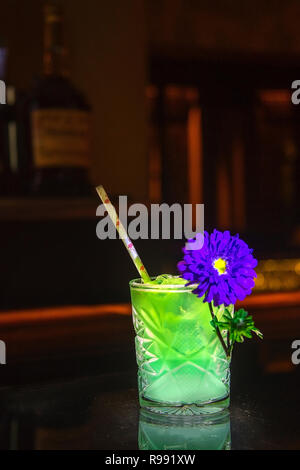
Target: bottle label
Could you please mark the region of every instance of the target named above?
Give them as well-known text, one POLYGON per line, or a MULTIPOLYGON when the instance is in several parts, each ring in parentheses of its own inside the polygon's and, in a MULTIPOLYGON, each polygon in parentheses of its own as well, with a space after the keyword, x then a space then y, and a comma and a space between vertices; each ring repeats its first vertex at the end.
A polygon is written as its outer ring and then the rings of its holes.
POLYGON ((34 163, 36 167, 89 167, 90 135, 90 113, 74 109, 52 109, 41 109, 32 111, 32 126, 33 148, 34 163))

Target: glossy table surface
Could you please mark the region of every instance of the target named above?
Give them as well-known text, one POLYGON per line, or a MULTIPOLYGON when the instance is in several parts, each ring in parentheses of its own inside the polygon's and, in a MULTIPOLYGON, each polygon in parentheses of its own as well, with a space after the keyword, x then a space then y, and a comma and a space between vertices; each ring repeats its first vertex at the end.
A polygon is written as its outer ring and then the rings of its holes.
MULTIPOLYGON (((0 391, 0 449, 85 449, 130 450, 138 449, 139 415, 135 372, 134 367, 124 371, 88 375, 39 383, 2 387, 0 391)), ((230 413, 231 449, 300 449, 300 436, 299 375, 297 371, 292 374, 252 377, 251 381, 236 382, 233 374, 230 413)), ((177 423, 170 423, 162 429, 160 424, 152 426, 152 437, 157 435, 159 449, 189 449, 187 440, 192 433, 196 440, 193 449, 202 449, 206 444, 202 441, 201 422, 196 423, 192 421, 186 424, 184 429, 177 423)), ((210 434, 214 436, 213 425, 210 434)))
POLYGON ((262 309, 256 313, 257 325, 265 334, 264 342, 257 339, 235 346, 231 368, 231 397, 230 416, 225 418, 220 426, 214 422, 192 420, 183 424, 169 420, 163 422, 147 421, 140 413, 138 402, 134 338, 129 305, 90 307, 76 307, 47 311, 9 313, 0 315, 1 338, 7 343, 7 365, 0 365, 0 449, 98 449, 110 451, 138 449, 142 433, 148 436, 150 449, 201 449, 222 447, 222 439, 233 449, 300 449, 300 365, 294 367, 291 362, 291 343, 299 334, 300 305, 295 303, 287 309, 286 302, 282 305, 276 302, 276 307, 262 309), (227 430, 230 425, 231 443, 227 430))

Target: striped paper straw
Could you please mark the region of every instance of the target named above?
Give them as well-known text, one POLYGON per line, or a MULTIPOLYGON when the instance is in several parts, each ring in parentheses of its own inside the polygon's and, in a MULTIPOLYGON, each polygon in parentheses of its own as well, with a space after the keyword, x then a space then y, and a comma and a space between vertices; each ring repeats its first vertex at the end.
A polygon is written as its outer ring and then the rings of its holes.
POLYGON ((104 205, 122 240, 137 269, 143 281, 147 283, 151 281, 151 280, 144 265, 127 233, 118 216, 115 209, 102 185, 96 187, 96 190, 104 205))

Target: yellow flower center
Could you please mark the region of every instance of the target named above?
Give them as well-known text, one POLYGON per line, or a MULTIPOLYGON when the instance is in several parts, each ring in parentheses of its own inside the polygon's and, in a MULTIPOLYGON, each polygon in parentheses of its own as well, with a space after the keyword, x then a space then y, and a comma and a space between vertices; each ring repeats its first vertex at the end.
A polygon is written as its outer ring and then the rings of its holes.
POLYGON ((227 272, 226 271, 227 264, 225 260, 221 258, 219 258, 214 261, 213 266, 218 272, 219 276, 227 272))

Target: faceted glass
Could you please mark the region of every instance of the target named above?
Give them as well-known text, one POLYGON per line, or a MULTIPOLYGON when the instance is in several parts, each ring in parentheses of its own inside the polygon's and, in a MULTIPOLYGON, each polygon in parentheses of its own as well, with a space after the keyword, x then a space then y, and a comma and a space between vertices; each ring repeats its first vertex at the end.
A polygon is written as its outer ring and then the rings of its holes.
MULTIPOLYGON (((229 403, 230 369, 230 361, 226 356, 218 337, 210 323, 211 316, 208 304, 191 292, 194 286, 176 285, 159 285, 143 284, 140 279, 130 282, 134 328, 136 333, 135 343, 138 368, 139 398, 141 406, 151 411, 160 413, 190 415, 206 413, 216 413, 228 407, 229 403)), ((215 314, 220 320, 224 312, 224 306, 214 309, 215 314)), ((233 305, 228 309, 233 312, 233 305)))

